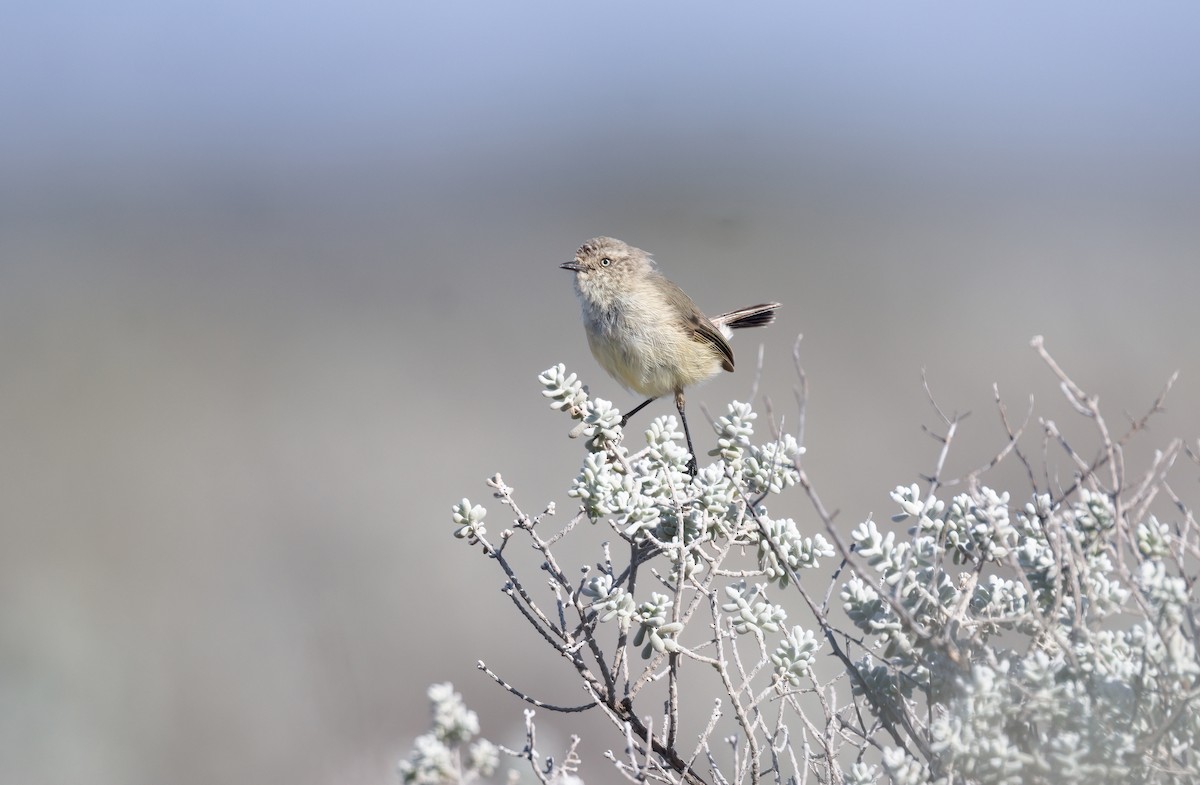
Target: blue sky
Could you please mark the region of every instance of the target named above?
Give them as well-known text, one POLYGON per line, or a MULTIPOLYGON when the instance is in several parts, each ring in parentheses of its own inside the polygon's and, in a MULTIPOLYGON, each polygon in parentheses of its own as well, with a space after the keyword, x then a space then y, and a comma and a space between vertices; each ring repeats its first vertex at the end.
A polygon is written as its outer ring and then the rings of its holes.
POLYGON ((1194 45, 1200 9, 1187 3, 915 3, 876 5, 765 3, 562 4, 416 3, 125 3, 10 4, 0 49, 0 100, 6 108, 0 162, 123 160, 355 160, 376 157, 442 161, 502 149, 565 148, 592 141, 668 150, 681 138, 741 138, 761 152, 778 153, 797 141, 841 147, 893 146, 918 157, 1032 154, 1109 156, 1113 164, 1193 154, 1200 134, 1200 50, 1194 45))

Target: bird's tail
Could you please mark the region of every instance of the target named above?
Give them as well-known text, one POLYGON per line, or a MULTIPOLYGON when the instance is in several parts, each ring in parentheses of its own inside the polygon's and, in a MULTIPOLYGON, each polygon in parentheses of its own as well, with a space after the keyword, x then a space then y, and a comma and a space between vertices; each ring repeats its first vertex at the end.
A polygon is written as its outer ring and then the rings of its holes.
POLYGON ((723 330, 767 326, 774 322, 776 316, 775 311, 782 306, 778 303, 765 303, 735 310, 712 318, 712 323, 723 330))

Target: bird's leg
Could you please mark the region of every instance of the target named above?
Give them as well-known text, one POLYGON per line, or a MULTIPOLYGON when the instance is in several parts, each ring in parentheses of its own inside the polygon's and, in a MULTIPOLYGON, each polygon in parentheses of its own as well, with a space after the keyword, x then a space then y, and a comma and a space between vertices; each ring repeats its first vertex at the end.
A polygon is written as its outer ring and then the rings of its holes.
POLYGON ((627 424, 630 418, 639 411, 657 399, 655 398, 651 398, 638 405, 633 409, 622 417, 620 425, 623 429, 627 424))
POLYGON ((694 447, 692 443, 685 413, 685 400, 682 390, 675 391, 675 403, 681 419, 690 455, 687 471, 694 478, 698 471, 698 463, 694 447))

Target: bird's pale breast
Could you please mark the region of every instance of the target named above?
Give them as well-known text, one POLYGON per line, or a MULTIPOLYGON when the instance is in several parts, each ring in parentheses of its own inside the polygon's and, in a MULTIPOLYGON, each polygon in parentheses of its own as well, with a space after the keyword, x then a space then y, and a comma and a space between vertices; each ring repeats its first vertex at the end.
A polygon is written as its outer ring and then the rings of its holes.
POLYGON ((594 327, 588 331, 589 347, 600 365, 626 388, 651 398, 664 396, 706 380, 721 370, 721 357, 712 345, 700 340, 679 320, 661 318, 661 314, 674 312, 665 302, 646 299, 644 290, 641 297, 626 300, 623 307, 604 309, 589 308, 586 317, 594 327))

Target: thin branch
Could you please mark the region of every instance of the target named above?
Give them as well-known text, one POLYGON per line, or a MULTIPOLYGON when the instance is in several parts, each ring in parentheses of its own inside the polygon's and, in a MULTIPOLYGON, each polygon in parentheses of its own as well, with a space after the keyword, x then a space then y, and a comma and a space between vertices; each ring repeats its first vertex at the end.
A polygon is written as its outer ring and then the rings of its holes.
POLYGON ((599 704, 595 701, 578 706, 559 706, 541 701, 530 696, 511 685, 487 666, 481 659, 476 665, 477 669, 483 672, 501 687, 521 700, 535 707, 562 713, 572 713, 585 711, 595 707, 599 704))

